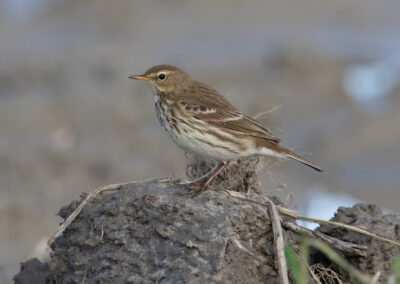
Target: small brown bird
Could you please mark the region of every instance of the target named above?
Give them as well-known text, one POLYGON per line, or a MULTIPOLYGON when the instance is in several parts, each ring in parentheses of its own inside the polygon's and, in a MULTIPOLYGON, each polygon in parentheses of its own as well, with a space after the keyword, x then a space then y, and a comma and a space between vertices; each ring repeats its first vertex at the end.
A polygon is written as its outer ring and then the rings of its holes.
POLYGON ((199 193, 206 189, 207 185, 233 160, 244 157, 259 155, 285 159, 290 158, 298 161, 318 171, 322 171, 320 168, 289 150, 279 145, 280 140, 273 135, 259 123, 236 108, 224 97, 215 90, 208 86, 191 78, 188 74, 176 67, 169 65, 159 65, 151 68, 141 75, 133 75, 128 78, 146 81, 153 91, 156 111, 158 119, 161 125, 167 132, 174 142, 186 151, 211 160, 218 161, 218 165, 203 178, 186 185, 201 186, 196 192, 199 193))

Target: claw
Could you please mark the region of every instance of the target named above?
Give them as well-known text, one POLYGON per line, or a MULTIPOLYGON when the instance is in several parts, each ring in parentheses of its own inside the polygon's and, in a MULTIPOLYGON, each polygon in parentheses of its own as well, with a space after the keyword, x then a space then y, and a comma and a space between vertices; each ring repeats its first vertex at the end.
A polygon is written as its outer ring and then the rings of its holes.
POLYGON ((205 179, 200 179, 202 180, 198 180, 189 182, 177 182, 176 184, 180 186, 189 187, 199 187, 203 186, 206 181, 205 179))
POLYGON ((195 181, 187 183, 179 183, 179 185, 187 187, 199 187, 198 189, 189 191, 190 192, 185 193, 181 193, 180 196, 186 196, 190 195, 194 197, 198 196, 200 194, 204 191, 208 190, 208 186, 215 177, 225 168, 226 168, 229 163, 229 161, 225 162, 222 162, 207 174, 205 177, 195 181))
POLYGON ((203 192, 207 190, 208 190, 206 184, 204 187, 204 185, 199 188, 197 189, 188 190, 190 191, 183 193, 178 194, 183 197, 184 196, 192 196, 193 198, 198 196, 203 192))

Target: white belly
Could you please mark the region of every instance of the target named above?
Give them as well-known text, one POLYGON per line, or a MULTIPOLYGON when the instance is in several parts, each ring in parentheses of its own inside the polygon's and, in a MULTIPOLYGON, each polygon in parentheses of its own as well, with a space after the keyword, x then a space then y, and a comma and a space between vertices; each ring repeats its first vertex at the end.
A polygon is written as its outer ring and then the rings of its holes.
MULTIPOLYGON (((170 116, 168 105, 164 103, 161 103, 157 96, 154 97, 155 105, 158 119, 161 125, 167 132, 171 138, 175 143, 186 151, 208 159, 222 161, 236 159, 247 155, 237 144, 228 141, 235 138, 230 134, 221 134, 227 139, 221 140, 211 134, 201 125, 206 123, 197 120, 194 128, 193 124, 188 125, 184 123, 177 123, 176 125, 172 125, 173 120, 170 116)), ((212 131, 217 132, 217 128, 211 128, 212 131)))
POLYGON ((178 118, 172 118, 170 114, 169 107, 167 103, 161 103, 157 95, 154 98, 157 115, 159 121, 162 127, 166 130, 168 134, 175 143, 186 151, 202 157, 213 160, 224 161, 233 160, 247 156, 260 155, 279 157, 279 154, 266 148, 261 149, 261 151, 256 149, 254 144, 249 141, 247 145, 240 145, 235 142, 237 138, 232 134, 226 132, 222 133, 214 126, 207 125, 207 130, 205 127, 207 123, 192 118, 194 123, 178 123, 173 124, 174 120, 178 120, 178 118), (212 133, 218 133, 218 136, 217 136, 212 133))
POLYGON ((188 152, 193 153, 204 158, 213 160, 224 161, 236 159, 241 157, 246 156, 244 152, 241 152, 237 145, 233 143, 228 143, 228 142, 219 140, 215 136, 204 131, 203 133, 195 130, 187 129, 188 134, 182 129, 186 127, 184 124, 181 130, 181 135, 177 136, 171 136, 175 142, 177 144, 181 147, 188 152))

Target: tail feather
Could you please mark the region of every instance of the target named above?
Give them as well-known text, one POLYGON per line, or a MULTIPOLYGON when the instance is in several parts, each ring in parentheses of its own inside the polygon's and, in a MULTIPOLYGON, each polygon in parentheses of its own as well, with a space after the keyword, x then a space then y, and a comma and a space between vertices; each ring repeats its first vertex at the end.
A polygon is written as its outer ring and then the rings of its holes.
POLYGON ((290 158, 300 162, 312 168, 317 171, 322 172, 323 172, 323 170, 317 166, 310 162, 293 152, 281 146, 277 143, 268 139, 257 139, 256 142, 257 148, 259 149, 259 153, 264 155, 269 156, 280 158, 290 158))
POLYGON ((290 158, 300 162, 320 172, 323 172, 323 170, 319 167, 310 162, 294 153, 288 150, 287 149, 286 154, 285 152, 286 156, 290 158))

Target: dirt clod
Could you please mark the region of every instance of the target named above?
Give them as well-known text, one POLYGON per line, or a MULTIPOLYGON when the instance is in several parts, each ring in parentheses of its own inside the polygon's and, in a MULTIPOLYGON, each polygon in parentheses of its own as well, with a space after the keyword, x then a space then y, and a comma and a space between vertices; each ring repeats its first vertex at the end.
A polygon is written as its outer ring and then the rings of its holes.
MULTIPOLYGON (((61 283, 80 283, 84 278, 96 282, 118 283, 122 282, 133 283, 194 283, 236 281, 240 283, 250 283, 261 282, 268 277, 273 283, 276 278, 274 258, 268 254, 274 254, 273 240, 270 223, 263 207, 233 199, 223 193, 207 192, 195 198, 178 196, 185 189, 157 184, 137 184, 123 187, 120 191, 101 196, 83 210, 78 218, 52 246, 53 251, 50 266, 61 283), (237 241, 250 252, 247 253, 237 247, 237 241)), ((77 206, 72 202, 69 211, 67 206, 62 210, 65 217, 77 206)))
MULTIPOLYGON (((374 239, 370 237, 357 232, 328 225, 321 225, 319 229, 322 232, 336 238, 346 241, 359 244, 368 245, 367 257, 362 257, 358 256, 346 257, 349 262, 360 270, 373 274, 380 271, 382 275, 380 280, 385 282, 391 273, 391 266, 395 258, 400 255, 400 248, 389 243, 374 239)), ((332 220, 338 222, 347 224, 361 228, 370 232, 390 239, 399 242, 400 236, 396 230, 400 225, 400 214, 383 214, 381 210, 376 205, 366 204, 357 204, 350 208, 340 207, 332 220)), ((336 267, 336 269, 342 275, 347 275, 340 268, 336 267)), ((350 277, 345 277, 341 280, 350 281, 350 277)))
POLYGON ((26 261, 26 262, 21 263, 21 269, 19 273, 15 275, 13 279, 16 284, 44 283, 52 283, 55 281, 55 277, 54 273, 50 270, 49 265, 38 260, 38 259, 34 258, 26 261))
MULTIPOLYGON (((33 260, 23 263, 19 274, 15 276, 16 283, 28 283, 24 279, 38 279, 60 283, 142 283, 266 283, 279 283, 276 262, 276 253, 270 221, 265 207, 233 198, 221 192, 208 191, 195 198, 179 196, 185 189, 181 187, 157 183, 135 183, 123 186, 119 190, 101 195, 87 205, 78 217, 52 245, 51 260, 46 264, 33 260)), ((350 242, 369 245, 367 257, 345 256, 347 260, 365 273, 381 271, 381 280, 385 280, 390 273, 394 257, 400 254, 400 250, 394 246, 361 234, 339 228, 323 225, 319 230, 330 236, 350 242)), ((399 241, 400 214, 385 215, 374 205, 358 204, 351 208, 340 207, 333 220, 362 227, 374 233, 399 241)), ((326 278, 328 272, 346 283, 353 282, 347 273, 325 259, 318 269, 326 278)), ((285 230, 284 235, 285 243, 292 246, 297 252, 301 244, 301 238, 298 234, 285 230)), ((61 209, 60 215, 66 218, 78 206, 76 201, 61 209)), ((321 256, 316 253, 310 257, 310 266, 321 260, 321 256)))

